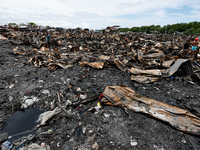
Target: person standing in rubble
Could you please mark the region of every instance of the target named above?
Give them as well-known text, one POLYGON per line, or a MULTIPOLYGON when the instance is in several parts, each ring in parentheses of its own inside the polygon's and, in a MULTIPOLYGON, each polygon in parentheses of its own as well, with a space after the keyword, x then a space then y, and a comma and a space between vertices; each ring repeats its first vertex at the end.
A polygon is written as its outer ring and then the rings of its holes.
POLYGON ((199 45, 199 41, 198 38, 194 38, 196 39, 192 42, 191 55, 191 57, 194 57, 195 52, 196 54, 197 46, 199 45))
POLYGON ((190 39, 187 39, 186 43, 184 45, 182 51, 183 49, 183 57, 186 57, 187 53, 190 49, 191 46, 190 39))
POLYGON ((47 48, 51 49, 50 48, 51 44, 51 38, 49 34, 47 32, 46 35, 46 40, 47 48))

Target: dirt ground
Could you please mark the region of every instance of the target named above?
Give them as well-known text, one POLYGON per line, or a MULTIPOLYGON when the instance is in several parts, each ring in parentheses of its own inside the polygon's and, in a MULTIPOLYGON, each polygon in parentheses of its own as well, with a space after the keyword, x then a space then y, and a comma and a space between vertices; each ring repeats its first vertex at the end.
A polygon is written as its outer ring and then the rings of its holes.
MULTIPOLYGON (((23 96, 35 96, 41 100, 35 103, 31 107, 42 109, 46 111, 52 110, 60 105, 57 94, 58 92, 63 94, 63 99, 61 96, 61 102, 64 102, 80 94, 87 94, 88 99, 94 96, 99 96, 104 90, 106 86, 124 85, 132 89, 138 94, 184 109, 200 117, 200 87, 196 82, 194 85, 188 82, 188 78, 180 71, 175 75, 173 79, 167 78, 157 82, 149 84, 140 84, 130 80, 130 76, 114 66, 102 69, 95 69, 91 67, 82 67, 76 64, 72 68, 64 69, 58 69, 54 72, 49 71, 47 67, 37 68, 32 65, 29 66, 23 63, 28 61, 31 56, 22 56, 9 54, 16 46, 11 44, 6 40, 0 40, 0 106, 1 130, 5 127, 6 121, 9 116, 20 109, 20 101, 23 96), (49 90, 50 94, 43 94, 42 90, 49 90), (10 84, 14 84, 13 88, 4 89, 4 87, 12 85, 10 84), (81 88, 82 91, 77 91, 77 88, 81 88), (10 95, 13 99, 9 100, 10 95)), ((102 106, 98 113, 91 112, 86 110, 93 106, 97 106, 97 100, 76 107, 69 106, 65 109, 71 113, 71 116, 61 113, 52 118, 46 125, 40 128, 37 132, 52 130, 50 134, 41 135, 35 138, 34 142, 39 144, 44 143, 48 144, 52 150, 69 150, 76 149, 80 150, 95 149, 95 142, 101 150, 153 150, 196 150, 200 149, 200 138, 177 130, 165 123, 148 115, 138 113, 113 106, 102 106)), ((26 47, 31 49, 33 47, 26 47)))

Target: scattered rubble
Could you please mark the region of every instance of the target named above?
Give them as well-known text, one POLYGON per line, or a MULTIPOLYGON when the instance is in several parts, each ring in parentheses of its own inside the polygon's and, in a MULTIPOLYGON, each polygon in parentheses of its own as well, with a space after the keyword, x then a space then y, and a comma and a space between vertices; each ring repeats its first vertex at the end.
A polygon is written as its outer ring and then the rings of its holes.
POLYGON ((20 132, 18 139, 13 141, 11 137, 6 137, 7 133, 0 133, 2 148, 23 150, 28 149, 42 149, 46 150, 53 149, 95 149, 93 150, 103 149, 199 149, 200 145, 199 134, 199 121, 200 113, 199 90, 200 77, 199 50, 194 59, 190 57, 190 51, 187 56, 182 56, 181 50, 185 41, 189 38, 192 39, 196 37, 192 36, 160 34, 151 35, 140 33, 135 33, 125 34, 116 31, 112 32, 105 30, 98 32, 77 29, 76 31, 70 30, 59 32, 50 32, 51 38, 51 48, 46 48, 46 40, 45 33, 39 32, 30 32, 10 31, 0 35, 0 67, 3 71, 0 75, 0 81, 1 109, 0 122, 1 130, 5 127, 7 118, 15 112, 21 110, 32 108, 38 108, 46 111, 40 115, 38 125, 30 131, 36 131, 23 136, 20 132))

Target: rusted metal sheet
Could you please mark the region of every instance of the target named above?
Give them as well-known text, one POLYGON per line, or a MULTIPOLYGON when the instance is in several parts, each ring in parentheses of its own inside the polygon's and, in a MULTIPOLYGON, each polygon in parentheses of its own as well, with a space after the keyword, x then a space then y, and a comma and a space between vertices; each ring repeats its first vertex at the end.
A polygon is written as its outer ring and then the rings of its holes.
POLYGON ((132 67, 130 70, 131 73, 136 75, 141 74, 151 75, 158 76, 162 76, 162 74, 161 70, 156 69, 148 70, 143 70, 135 68, 132 67))
POLYGON ((136 112, 140 112, 151 115, 152 116, 163 121, 167 122, 175 128, 182 131, 193 134, 198 135, 200 135, 200 118, 194 115, 187 111, 167 104, 159 101, 142 96, 138 95, 131 89, 127 87, 119 86, 107 86, 103 94, 108 100, 116 106, 126 107, 127 108, 132 110, 136 112))
POLYGON ((158 81, 160 79, 158 77, 154 77, 140 76, 135 76, 131 75, 131 80, 133 80, 139 83, 150 83, 158 81))
POLYGON ((182 68, 187 75, 191 75, 193 73, 191 64, 190 60, 186 59, 177 59, 173 65, 168 69, 166 71, 166 75, 164 76, 168 77, 173 75, 181 66, 182 64, 182 68))

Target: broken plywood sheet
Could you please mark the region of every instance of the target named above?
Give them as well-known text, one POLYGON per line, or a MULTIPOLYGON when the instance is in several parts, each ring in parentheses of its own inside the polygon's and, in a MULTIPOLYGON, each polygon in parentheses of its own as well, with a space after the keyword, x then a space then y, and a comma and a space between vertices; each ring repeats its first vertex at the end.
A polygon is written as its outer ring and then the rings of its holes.
POLYGON ((119 69, 125 72, 126 72, 126 67, 117 57, 114 61, 114 62, 119 69))
POLYGON ((165 67, 169 68, 174 62, 174 60, 167 60, 169 61, 164 61, 162 64, 163 67, 165 67))
POLYGON ((99 58, 103 60, 109 60, 111 56, 101 55, 99 58))
POLYGON ((164 51, 160 51, 157 53, 149 54, 142 56, 145 58, 151 58, 164 57, 166 55, 162 52, 164 51))
POLYGON ((69 65, 62 61, 61 61, 56 64, 64 69, 65 69, 69 68, 74 66, 73 65, 69 65))
POLYGON ((163 45, 161 43, 157 43, 155 46, 156 48, 161 49, 163 48, 163 45))
POLYGON ((41 51, 49 51, 50 49, 45 47, 41 47, 40 50, 41 51))
POLYGON ((42 65, 42 61, 44 60, 42 56, 37 56, 39 57, 33 57, 30 59, 29 59, 27 63, 29 64, 33 63, 35 67, 41 67, 42 65))
POLYGON ((157 76, 162 76, 162 74, 161 70, 156 69, 148 70, 143 70, 135 68, 132 67, 130 70, 131 73, 136 75, 139 74, 143 74, 157 76))
POLYGON ((138 53, 138 59, 140 62, 141 64, 143 61, 143 52, 139 50, 138 49, 137 55, 138 53))
POLYGON ((7 38, 1 35, 0 36, 0 40, 6 40, 7 38))
POLYGON ((153 77, 141 76, 137 76, 131 75, 131 80, 133 80, 139 83, 147 83, 145 84, 155 82, 159 80, 159 78, 157 77, 153 77))
POLYGON ((163 121, 167 122, 175 128, 182 131, 193 134, 198 135, 200 135, 200 118, 194 115, 187 111, 167 104, 159 101, 142 96, 138 95, 131 89, 127 87, 119 86, 107 86, 103 94, 110 102, 117 106, 120 106, 125 107, 136 112, 140 112, 151 115, 152 116, 163 121))
POLYGON ((94 68, 102 69, 104 65, 104 62, 94 62, 90 63, 86 62, 79 62, 79 65, 82 66, 88 65, 94 68))

